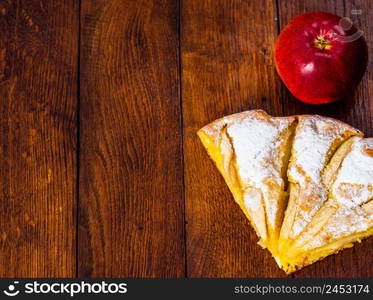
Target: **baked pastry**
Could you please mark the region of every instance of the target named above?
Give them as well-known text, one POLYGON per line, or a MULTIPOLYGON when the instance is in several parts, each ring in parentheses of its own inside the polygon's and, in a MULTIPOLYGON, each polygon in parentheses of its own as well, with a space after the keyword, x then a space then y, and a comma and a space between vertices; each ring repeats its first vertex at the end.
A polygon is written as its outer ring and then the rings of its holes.
POLYGON ((305 115, 297 117, 298 123, 292 147, 292 152, 288 172, 290 195, 281 231, 279 243, 279 248, 281 252, 286 251, 290 245, 306 227, 320 207, 328 199, 328 191, 322 175, 326 165, 338 147, 351 136, 356 135, 361 135, 360 132, 349 125, 337 120, 316 115, 305 115))
POLYGON ((254 110, 228 116, 218 120, 197 131, 210 156, 215 162, 237 202, 250 221, 260 239, 259 244, 270 250, 279 266, 289 273, 301 268, 351 245, 373 233, 373 139, 363 139, 360 131, 340 121, 315 115, 308 115, 285 117, 273 117, 260 110, 254 110))
POLYGON ((288 273, 292 272, 345 248, 352 247, 353 243, 373 234, 373 138, 367 139, 360 137, 352 137, 341 146, 331 160, 327 167, 323 176, 325 181, 329 184, 329 192, 328 199, 321 207, 309 223, 306 230, 301 233, 292 246, 282 253, 279 260, 281 267, 288 273))
POLYGON ((250 221, 260 239, 259 244, 275 252, 277 248, 277 241, 287 200, 286 183, 286 172, 290 153, 292 136, 294 132, 296 123, 294 117, 275 118, 260 110, 253 110, 224 117, 204 127, 198 131, 198 135, 224 178, 233 195, 235 200, 250 221))

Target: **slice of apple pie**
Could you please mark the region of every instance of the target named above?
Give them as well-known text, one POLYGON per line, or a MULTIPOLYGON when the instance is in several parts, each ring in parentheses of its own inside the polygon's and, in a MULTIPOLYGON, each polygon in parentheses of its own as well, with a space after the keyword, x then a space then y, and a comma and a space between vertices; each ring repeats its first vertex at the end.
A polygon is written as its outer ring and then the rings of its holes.
POLYGON ((364 139, 361 132, 340 121, 315 115, 306 115, 286 117, 273 117, 260 110, 254 110, 228 116, 218 120, 202 128, 198 134, 208 152, 222 174, 236 201, 250 221, 260 239, 259 244, 269 249, 281 268, 290 273, 347 247, 351 247, 353 243, 373 234, 373 139, 364 139))
POLYGON ((328 162, 336 150, 345 140, 354 135, 360 135, 360 132, 347 124, 334 119, 323 117, 316 115, 302 115, 296 117, 299 119, 294 139, 288 173, 290 196, 281 231, 279 243, 279 248, 280 252, 286 251, 312 219, 323 203, 327 200, 328 190, 322 176, 324 170, 328 162))
POLYGON ((328 198, 311 220, 304 231, 297 238, 292 246, 281 253, 279 261, 282 268, 288 273, 292 272, 345 248, 352 247, 353 243, 373 234, 373 138, 367 139, 360 137, 352 137, 341 146, 331 160, 325 170, 323 177, 328 187, 328 198))
POLYGON ((292 138, 296 123, 294 117, 275 118, 260 110, 253 110, 224 117, 202 128, 198 133, 201 140, 223 176, 235 199, 251 223, 260 239, 259 244, 273 252, 277 250, 277 241, 287 200, 286 183, 286 173, 290 152, 292 138))

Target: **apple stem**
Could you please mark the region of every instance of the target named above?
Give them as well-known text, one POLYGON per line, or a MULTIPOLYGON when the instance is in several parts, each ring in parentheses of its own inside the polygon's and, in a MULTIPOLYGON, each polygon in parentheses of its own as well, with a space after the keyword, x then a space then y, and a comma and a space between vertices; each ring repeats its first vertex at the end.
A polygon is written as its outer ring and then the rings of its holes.
POLYGON ((326 50, 331 48, 331 46, 329 40, 328 40, 324 37, 326 36, 321 35, 317 36, 314 42, 314 43, 316 47, 317 48, 321 50, 326 50))

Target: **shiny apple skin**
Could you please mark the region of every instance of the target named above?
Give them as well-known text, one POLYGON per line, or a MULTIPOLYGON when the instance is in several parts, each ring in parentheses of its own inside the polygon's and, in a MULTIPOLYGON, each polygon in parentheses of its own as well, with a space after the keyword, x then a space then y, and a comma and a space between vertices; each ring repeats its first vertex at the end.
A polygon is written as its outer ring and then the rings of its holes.
POLYGON ((347 37, 352 35, 357 32, 357 28, 353 26, 347 31, 343 30, 339 23, 342 17, 326 12, 312 12, 300 15, 291 21, 280 34, 275 47, 275 58, 276 68, 279 75, 287 87, 294 96, 303 102, 314 104, 324 104, 333 102, 350 97, 353 91, 361 79, 367 67, 368 53, 366 42, 362 36, 356 40, 351 42, 336 38, 336 34, 343 37, 347 37), (325 36, 329 43, 329 49, 321 49, 316 47, 315 40, 320 35, 325 36))

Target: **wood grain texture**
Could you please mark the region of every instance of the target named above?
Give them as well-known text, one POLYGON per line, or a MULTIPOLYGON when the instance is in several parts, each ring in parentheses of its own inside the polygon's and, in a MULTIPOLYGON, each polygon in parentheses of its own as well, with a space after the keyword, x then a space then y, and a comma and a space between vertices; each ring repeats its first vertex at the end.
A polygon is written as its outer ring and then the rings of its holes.
MULTIPOLYGON (((283 85, 284 115, 294 114, 313 113, 333 117, 344 121, 363 131, 368 136, 373 136, 373 100, 371 96, 373 89, 372 82, 373 78, 372 61, 373 34, 372 30, 373 26, 372 20, 373 16, 373 3, 370 1, 345 1, 340 0, 326 1, 310 0, 312 1, 301 1, 293 0, 289 1, 279 0, 280 27, 282 28, 293 18, 300 14, 311 11, 326 11, 350 18, 358 27, 364 31, 368 45, 370 60, 368 70, 356 91, 353 98, 343 102, 319 106, 308 105, 296 100, 283 85), (355 15, 353 9, 357 10, 361 10, 361 14, 355 15)), ((373 239, 371 238, 350 249, 341 251, 339 254, 330 256, 323 260, 293 274, 294 277, 373 277, 373 268, 368 266, 373 266, 373 239)))
MULTIPOLYGON (((354 95, 353 101, 354 107, 349 110, 347 118, 355 126, 364 132, 367 137, 373 137, 373 73, 373 2, 365 0, 354 1, 346 0, 345 3, 345 16, 350 18, 354 24, 364 32, 364 37, 367 43, 369 58, 367 70, 354 95)), ((370 253, 371 265, 373 265, 373 252, 370 253)), ((373 251, 373 242, 370 248, 373 251)), ((373 275, 373 267, 370 274, 373 275)))
MULTIPOLYGON (((341 119, 364 131, 367 136, 373 136, 373 52, 373 0, 262 0, 76 0, 0 0, 0 277, 285 277, 268 252, 256 245, 257 237, 232 197, 222 178, 197 137, 196 131, 204 125, 222 116, 248 109, 261 108, 274 115, 316 113, 341 119), (276 74, 273 58, 273 50, 278 31, 299 14, 316 10, 328 11, 348 17, 363 31, 368 44, 370 59, 367 72, 350 101, 321 106, 304 104, 294 99, 276 74)), ((373 237, 364 242, 295 273, 290 277, 373 277, 373 237)))
POLYGON ((178 9, 177 0, 125 1, 83 0, 81 10, 81 96, 80 123, 81 151, 80 156, 79 255, 78 275, 93 277, 181 277, 185 274, 184 255, 184 218, 181 117, 179 90, 178 27, 178 9))
POLYGON ((189 277, 279 277, 284 276, 269 253, 256 244, 258 239, 243 214, 235 203, 225 183, 207 154, 196 134, 197 130, 206 124, 222 116, 248 109, 261 108, 276 115, 282 114, 280 82, 275 73, 273 58, 273 48, 277 34, 276 5, 275 1, 267 1, 183 0, 181 6, 181 43, 182 89, 184 137, 185 198, 186 204, 187 232, 187 268, 189 277))
POLYGON ((76 134, 78 31, 78 7, 75 1, 2 1, 0 6, 0 178, 0 277, 75 277, 76 197, 76 134))

